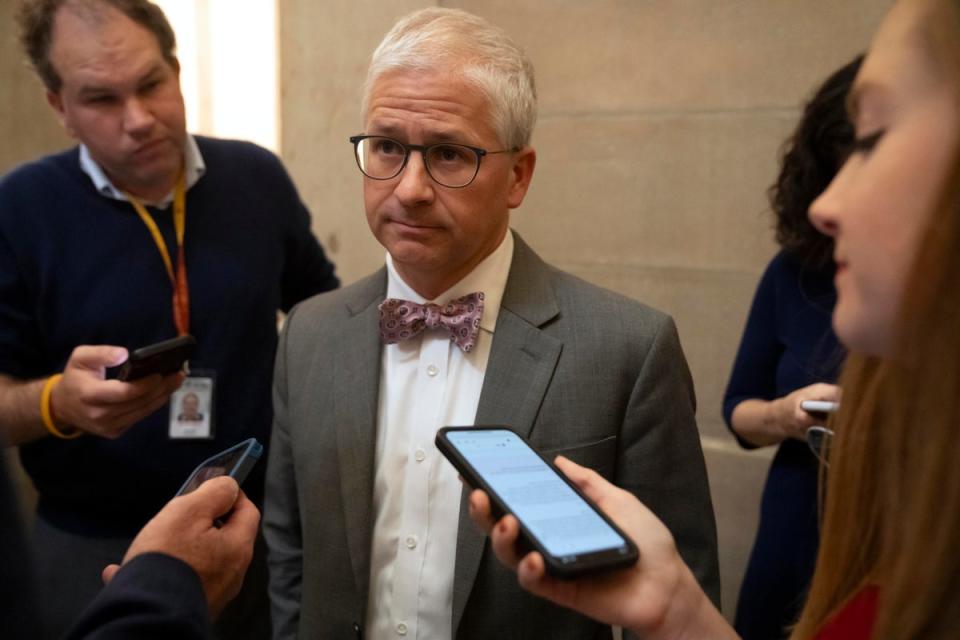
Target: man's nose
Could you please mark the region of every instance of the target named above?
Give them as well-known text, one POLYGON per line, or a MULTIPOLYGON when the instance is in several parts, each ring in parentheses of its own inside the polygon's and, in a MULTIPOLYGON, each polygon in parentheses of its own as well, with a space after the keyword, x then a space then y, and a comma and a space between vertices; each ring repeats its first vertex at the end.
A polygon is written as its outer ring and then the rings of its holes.
POLYGON ((435 193, 433 180, 427 171, 423 156, 420 152, 411 151, 407 162, 399 177, 399 182, 395 188, 395 193, 400 201, 405 205, 429 203, 433 200, 435 193))
POLYGON ((123 121, 124 130, 133 135, 141 134, 149 130, 155 122, 155 118, 152 112, 146 104, 138 97, 132 97, 127 100, 124 106, 123 121))

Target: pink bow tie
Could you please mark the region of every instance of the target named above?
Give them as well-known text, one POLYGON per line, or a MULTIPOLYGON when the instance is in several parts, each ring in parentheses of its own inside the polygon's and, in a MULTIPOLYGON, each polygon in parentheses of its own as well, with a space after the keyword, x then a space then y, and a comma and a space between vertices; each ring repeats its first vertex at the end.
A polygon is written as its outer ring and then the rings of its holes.
POLYGON ((380 306, 380 334, 384 344, 391 344, 415 337, 427 329, 443 329, 449 332, 451 341, 455 342, 464 352, 469 352, 475 347, 484 305, 484 293, 475 292, 441 305, 429 303, 421 304, 409 301, 391 298, 384 301, 380 306))

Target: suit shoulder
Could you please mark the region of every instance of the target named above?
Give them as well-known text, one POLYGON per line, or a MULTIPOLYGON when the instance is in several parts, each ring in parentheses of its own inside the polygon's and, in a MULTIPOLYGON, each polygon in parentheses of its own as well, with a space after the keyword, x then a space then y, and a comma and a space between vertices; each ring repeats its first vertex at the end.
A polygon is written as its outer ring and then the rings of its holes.
POLYGON ((656 331, 665 324, 672 323, 672 319, 669 314, 637 300, 592 283, 550 266, 555 286, 554 287, 562 314, 599 322, 636 323, 640 327, 647 327, 656 331))
POLYGON ((297 304, 288 315, 288 323, 296 322, 299 326, 313 326, 319 323, 329 322, 331 319, 345 317, 358 313, 371 304, 379 304, 385 287, 385 273, 381 270, 348 286, 314 295, 297 304))

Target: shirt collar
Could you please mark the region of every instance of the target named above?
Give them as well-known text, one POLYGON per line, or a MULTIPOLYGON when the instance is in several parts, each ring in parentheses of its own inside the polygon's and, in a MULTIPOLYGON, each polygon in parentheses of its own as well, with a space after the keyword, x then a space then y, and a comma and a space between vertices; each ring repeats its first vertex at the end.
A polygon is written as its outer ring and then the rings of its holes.
MULTIPOLYGON (((122 201, 127 201, 126 195, 114 186, 101 167, 92 157, 86 145, 80 144, 79 161, 81 168, 90 178, 98 192, 105 197, 122 201)), ((184 146, 186 187, 187 191, 196 184, 206 171, 206 167, 195 138, 187 133, 185 148, 184 146)), ((167 196, 158 202, 148 204, 162 208, 169 206, 173 199, 173 190, 167 196)))
POLYGON ((387 297, 403 299, 423 304, 429 302, 442 305, 451 300, 479 291, 484 292, 484 308, 480 328, 493 334, 512 262, 514 243, 512 231, 508 230, 497 249, 488 256, 460 281, 432 300, 426 300, 410 287, 402 278, 396 270, 391 256, 387 252, 386 263, 388 275, 387 297))

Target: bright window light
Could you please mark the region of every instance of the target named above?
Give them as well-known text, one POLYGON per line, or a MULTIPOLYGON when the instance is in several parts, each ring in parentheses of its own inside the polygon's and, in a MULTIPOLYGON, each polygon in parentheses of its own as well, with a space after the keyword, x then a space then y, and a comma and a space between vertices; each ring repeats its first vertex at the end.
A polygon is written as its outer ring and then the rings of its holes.
POLYGON ((279 153, 278 119, 277 44, 277 0, 154 0, 162 9, 176 32, 178 57, 181 65, 181 83, 186 107, 188 128, 191 132, 219 137, 249 140, 279 153))

